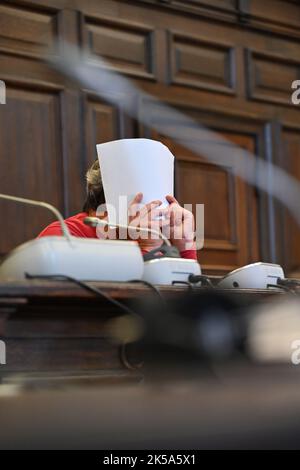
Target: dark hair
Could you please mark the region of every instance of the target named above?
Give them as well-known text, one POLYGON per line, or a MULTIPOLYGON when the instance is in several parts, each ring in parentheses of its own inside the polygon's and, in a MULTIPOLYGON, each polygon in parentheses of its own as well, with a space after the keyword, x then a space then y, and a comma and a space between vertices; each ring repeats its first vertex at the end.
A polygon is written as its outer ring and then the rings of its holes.
POLYGON ((86 190, 87 192, 86 199, 83 206, 83 211, 88 212, 92 210, 96 211, 98 206, 105 203, 105 199, 100 170, 98 158, 89 169, 86 174, 86 183, 87 181, 86 190))

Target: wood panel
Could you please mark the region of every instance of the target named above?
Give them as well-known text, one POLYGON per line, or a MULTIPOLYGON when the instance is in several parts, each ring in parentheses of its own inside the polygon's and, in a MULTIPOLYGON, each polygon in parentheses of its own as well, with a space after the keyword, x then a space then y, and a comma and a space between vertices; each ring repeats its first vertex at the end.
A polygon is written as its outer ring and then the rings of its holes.
POLYGON ((236 18, 236 16, 239 10, 238 9, 236 0, 168 0, 139 0, 144 3, 149 3, 158 7, 171 9, 176 11, 190 14, 203 15, 224 20, 232 20, 232 18, 236 18))
POLYGON ((192 15, 197 15, 200 17, 205 17, 215 22, 219 21, 231 23, 237 23, 244 26, 248 26, 256 30, 260 30, 292 37, 300 38, 299 27, 300 23, 299 6, 298 0, 266 0, 263 2, 259 0, 186 0, 139 0, 142 2, 151 4, 162 9, 168 9, 192 15))
POLYGON ((220 92, 232 94, 235 92, 236 78, 235 52, 233 47, 220 43, 209 41, 195 37, 183 35, 179 33, 169 32, 169 42, 171 62, 170 67, 170 82, 172 83, 220 92))
POLYGON ((90 52, 100 57, 109 61, 109 67, 124 73, 153 80, 155 79, 154 31, 145 25, 133 24, 129 22, 125 23, 93 17, 85 17, 84 26, 85 39, 90 52))
MULTIPOLYGON (((284 265, 286 273, 291 276, 299 276, 300 272, 300 246, 299 242, 300 238, 300 229, 295 220, 290 215, 287 210, 283 210, 281 223, 283 228, 283 246, 282 261, 284 265)), ((283 159, 282 163, 283 163, 285 169, 300 182, 300 130, 292 129, 293 128, 283 127, 282 132, 282 146, 281 150, 283 159)))
POLYGON ((0 48, 6 48, 18 53, 24 53, 28 52, 35 53, 41 51, 41 46, 52 47, 54 42, 55 35, 57 32, 57 17, 51 10, 42 12, 31 8, 24 8, 8 4, 0 5, 0 48))
MULTIPOLYGON (((250 190, 244 182, 233 176, 231 164, 224 161, 224 168, 199 160, 198 156, 191 155, 182 147, 172 148, 178 160, 177 166, 178 170, 176 193, 181 203, 192 203, 194 207, 199 202, 204 204, 205 210, 204 249, 198 253, 199 260, 205 272, 221 274, 244 264, 258 260, 258 234, 255 215, 257 211, 257 203, 254 192, 250 190), (254 236, 251 239, 251 232, 254 236)), ((231 134, 223 136, 253 152, 253 140, 245 136, 231 134)), ((235 157, 237 161, 232 164, 238 164, 238 159, 242 157, 237 153, 235 157)))
POLYGON ((236 4, 235 0, 189 0, 185 1, 181 0, 176 0, 174 3, 177 5, 187 6, 194 7, 206 7, 210 9, 218 9, 222 10, 235 11, 236 5, 236 4))
POLYGON ((120 126, 118 110, 110 105, 105 103, 98 99, 94 99, 91 97, 87 96, 85 102, 86 124, 86 138, 87 160, 91 165, 97 157, 96 146, 97 144, 113 140, 117 140, 120 136, 120 126))
MULTIPOLYGON (((81 116, 79 96, 66 80, 48 66, 43 59, 45 52, 41 46, 53 47, 56 32, 60 31, 70 39, 72 34, 68 25, 69 12, 63 15, 51 8, 35 9, 31 6, 18 8, 14 5, 5 7, 0 13, 0 21, 4 21, 5 25, 0 34, 0 63, 1 77, 5 82, 7 90, 7 103, 0 107, 0 133, 3 144, 0 151, 1 168, 6 170, 0 172, 1 192, 45 201, 53 204, 66 215, 80 211, 84 194, 84 174, 86 166, 82 152, 83 135, 76 129, 81 116)), ((53 216, 41 209, 24 208, 12 203, 0 202, 1 214, 9 214, 7 225, 0 235, 0 256, 6 253, 17 245, 35 237, 47 224, 53 221, 53 216)))
POLYGON ((248 4, 248 11, 251 16, 252 21, 264 28, 268 28, 282 32, 291 34, 299 35, 300 19, 299 4, 297 0, 267 0, 263 2, 259 0, 251 0, 248 4))
POLYGON ((268 53, 247 50, 248 88, 249 98, 290 106, 294 106, 291 100, 291 85, 294 80, 297 80, 300 74, 300 60, 297 58, 289 58, 268 53))
POLYGON ((7 364, 0 368, 3 373, 8 372, 33 371, 62 371, 67 372, 71 370, 79 370, 84 371, 112 369, 121 369, 121 364, 117 348, 106 341, 102 339, 89 338, 69 339, 67 343, 62 339, 39 339, 29 338, 25 339, 15 338, 5 338, 7 350, 7 364))
POLYGON ((234 180, 226 167, 222 168, 216 166, 198 159, 188 160, 189 155, 187 151, 182 149, 178 148, 177 167, 177 182, 176 193, 180 201, 190 203, 194 206, 201 201, 205 206, 205 249, 230 250, 237 250, 236 216, 236 194, 234 180), (220 223, 216 224, 217 219, 220 223))
MULTIPOLYGON (((7 91, 7 104, 0 107, 0 138, 1 142, 0 155, 1 166, 0 181, 1 192, 24 197, 32 197, 52 203, 58 208, 63 209, 63 178, 62 155, 60 121, 60 99, 59 94, 43 90, 37 90, 8 86, 7 91)), ((46 224, 53 220, 52 216, 46 211, 38 208, 25 208, 13 203, 0 201, 0 212, 6 216, 5 228, 2 232, 0 247, 0 253, 4 254, 13 247, 36 236, 46 224)))
MULTIPOLYGON (((83 96, 83 107, 85 127, 85 141, 86 159, 87 165, 92 164, 97 157, 96 145, 102 143, 123 138, 128 138, 135 137, 135 127, 132 119, 125 115, 121 108, 122 103, 125 99, 124 95, 118 95, 120 106, 113 106, 109 100, 110 99, 104 100, 95 95, 91 92, 86 91, 83 96)), ((125 98, 128 102, 128 97, 125 98)))

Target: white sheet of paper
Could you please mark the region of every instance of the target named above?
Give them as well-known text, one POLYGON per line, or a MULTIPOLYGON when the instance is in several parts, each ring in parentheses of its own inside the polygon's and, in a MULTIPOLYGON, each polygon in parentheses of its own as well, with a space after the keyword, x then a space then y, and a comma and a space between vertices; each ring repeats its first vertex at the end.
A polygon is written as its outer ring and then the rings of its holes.
POLYGON ((97 145, 97 149, 104 191, 108 212, 109 223, 127 223, 127 215, 125 220, 122 209, 120 212, 119 201, 120 196, 127 196, 128 206, 138 192, 143 192, 143 197, 142 204, 146 204, 154 200, 162 200, 162 207, 166 207, 168 204, 164 196, 174 194, 174 157, 167 147, 160 142, 148 139, 138 138, 140 139, 126 139, 109 142, 97 145), (115 207, 115 213, 111 208, 110 206, 115 207))

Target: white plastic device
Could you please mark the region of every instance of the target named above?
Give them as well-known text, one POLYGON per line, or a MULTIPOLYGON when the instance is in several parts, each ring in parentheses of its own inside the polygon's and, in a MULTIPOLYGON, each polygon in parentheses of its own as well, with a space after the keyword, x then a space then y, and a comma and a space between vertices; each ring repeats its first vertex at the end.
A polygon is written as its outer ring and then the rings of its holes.
POLYGON ((153 259, 144 263, 144 273, 142 279, 148 282, 161 285, 171 285, 175 282, 188 282, 190 274, 199 275, 201 274, 201 268, 198 262, 194 260, 179 258, 169 258, 165 258, 153 259))
POLYGON ((42 207, 52 212, 60 223, 63 236, 44 237, 27 242, 12 250, 4 259, 0 265, 0 280, 21 280, 25 278, 25 273, 32 275, 63 275, 73 277, 79 280, 102 281, 128 281, 132 279, 141 279, 143 272, 143 258, 137 242, 133 241, 99 240, 101 239, 72 237, 60 212, 53 206, 47 203, 0 193, 0 199, 6 200, 26 205, 42 207))
MULTIPOLYGON (((106 240, 72 237, 62 216, 56 208, 46 203, 3 194, 0 194, 0 198, 27 205, 43 207, 51 211, 56 216, 60 223, 63 236, 44 237, 27 242, 12 250, 4 259, 0 265, 0 281, 9 280, 23 280, 26 273, 39 276, 63 275, 73 277, 79 280, 88 281, 114 281, 118 282, 143 279, 154 284, 163 284, 170 285, 174 282, 187 282, 190 274, 201 274, 201 267, 196 261, 177 258, 163 258, 144 262, 138 243, 134 241, 120 240, 106 240)), ((87 217, 84 222, 95 227, 99 225, 111 225, 106 222, 94 217, 87 217)), ((147 229, 140 229, 160 236, 169 247, 170 243, 162 233, 147 229)), ((129 227, 115 224, 116 227, 129 227)))
POLYGON ((218 283, 218 287, 225 288, 259 289, 267 289, 270 284, 274 285, 277 284, 277 278, 285 278, 283 269, 280 265, 262 262, 258 262, 236 269, 228 274, 218 283))
POLYGON ((141 279, 143 272, 143 258, 138 244, 133 241, 115 241, 73 237, 69 239, 57 236, 51 236, 29 241, 19 246, 10 252, 0 265, 0 281, 9 280, 24 280, 26 272, 32 275, 64 275, 73 277, 80 280, 89 281, 128 281, 134 279, 141 279))
MULTIPOLYGON (((171 285, 177 282, 188 282, 190 274, 201 275, 201 270, 200 265, 194 260, 166 257, 151 260, 144 262, 144 271, 142 279, 153 284, 164 285, 171 285)), ((119 227, 128 229, 128 225, 109 223, 94 217, 88 217, 85 222, 93 226, 103 226, 108 225, 112 227, 119 227)), ((147 228, 140 228, 140 231, 143 231, 154 234, 162 239, 167 246, 171 246, 170 241, 159 231, 147 228)))

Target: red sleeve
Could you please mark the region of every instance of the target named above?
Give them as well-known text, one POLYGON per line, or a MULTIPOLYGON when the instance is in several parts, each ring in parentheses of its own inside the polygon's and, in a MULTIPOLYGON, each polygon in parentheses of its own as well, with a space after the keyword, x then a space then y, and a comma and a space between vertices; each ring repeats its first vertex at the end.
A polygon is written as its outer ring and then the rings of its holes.
POLYGON ((187 259, 197 260, 197 254, 196 250, 185 250, 180 253, 181 257, 187 259))
MULTIPOLYGON (((45 228, 38 236, 38 238, 44 237, 47 236, 62 236, 62 231, 59 222, 54 222, 45 228)), ((87 235, 81 227, 81 224, 77 223, 72 223, 67 220, 65 221, 71 235, 71 236, 78 237, 87 237, 87 235)))
POLYGON ((48 226, 39 234, 37 238, 39 238, 47 236, 62 236, 62 233, 60 225, 55 223, 52 223, 52 224, 48 226))

